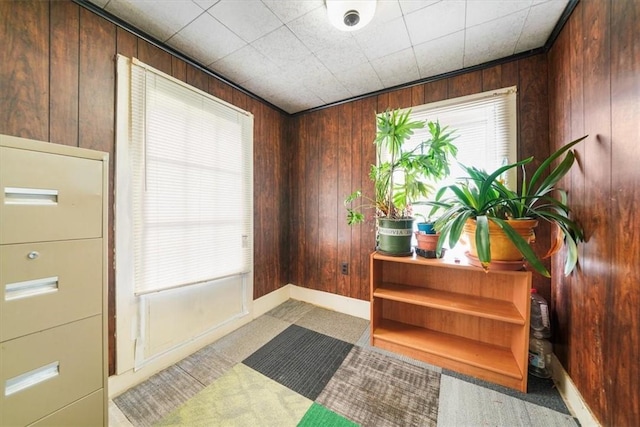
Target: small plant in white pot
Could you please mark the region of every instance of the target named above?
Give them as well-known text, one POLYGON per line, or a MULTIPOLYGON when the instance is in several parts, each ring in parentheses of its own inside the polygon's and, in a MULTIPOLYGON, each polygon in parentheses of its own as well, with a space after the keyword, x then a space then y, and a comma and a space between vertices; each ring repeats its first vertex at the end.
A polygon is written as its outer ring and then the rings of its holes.
POLYGON ((452 143, 452 132, 447 132, 447 127, 441 127, 439 122, 425 122, 410 119, 410 110, 392 110, 377 115, 377 132, 375 140, 377 164, 371 166, 369 175, 374 184, 374 199, 364 197, 361 190, 357 190, 344 199, 347 210, 347 221, 349 225, 362 223, 365 219, 364 209, 370 208, 375 210, 377 222, 377 231, 378 251, 387 255, 404 256, 411 254, 411 239, 413 232, 413 220, 411 206, 414 201, 427 197, 434 190, 428 181, 439 180, 449 175, 450 158, 457 154, 457 149, 452 143), (414 148, 408 149, 405 145, 416 129, 424 128, 426 124, 429 130, 430 138, 420 143, 414 148), (364 200, 362 204, 354 206, 357 199, 364 200))

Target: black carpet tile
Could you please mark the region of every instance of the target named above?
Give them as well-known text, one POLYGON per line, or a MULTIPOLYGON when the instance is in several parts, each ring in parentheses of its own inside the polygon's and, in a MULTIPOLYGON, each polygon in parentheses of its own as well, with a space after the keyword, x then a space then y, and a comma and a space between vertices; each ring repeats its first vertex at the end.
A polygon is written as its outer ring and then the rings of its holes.
POLYGON ((293 324, 250 356, 243 361, 244 364, 311 400, 315 400, 340 366, 353 346, 352 344, 294 325, 293 324))

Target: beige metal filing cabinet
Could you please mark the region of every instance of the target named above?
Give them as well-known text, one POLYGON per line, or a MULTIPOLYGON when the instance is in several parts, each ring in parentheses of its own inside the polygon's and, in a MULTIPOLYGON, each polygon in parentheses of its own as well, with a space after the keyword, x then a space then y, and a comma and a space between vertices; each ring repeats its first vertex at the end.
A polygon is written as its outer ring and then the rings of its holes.
POLYGON ((0 135, 0 293, 0 426, 46 425, 83 426, 107 425, 107 300, 106 289, 108 154, 90 150, 0 135))

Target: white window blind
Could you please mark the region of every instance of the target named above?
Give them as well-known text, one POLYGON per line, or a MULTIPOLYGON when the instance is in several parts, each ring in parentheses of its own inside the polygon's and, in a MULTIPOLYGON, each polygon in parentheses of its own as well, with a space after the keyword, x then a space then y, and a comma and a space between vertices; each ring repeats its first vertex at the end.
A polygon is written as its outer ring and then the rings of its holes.
MULTIPOLYGON (((503 165, 517 161, 517 143, 516 98, 517 92, 515 86, 493 91, 486 92, 424 105, 412 109, 411 119, 434 121, 438 120, 442 126, 448 126, 450 130, 455 130, 456 139, 452 142, 458 149, 457 161, 452 162, 450 176, 435 184, 436 188, 454 183, 458 179, 467 175, 458 165, 473 166, 491 172, 503 165)), ((415 145, 429 138, 428 127, 416 131, 409 141, 415 145)), ((512 170, 505 177, 507 187, 514 188, 517 184, 516 170, 512 170)))
POLYGON ((142 294, 252 272, 252 197, 252 157, 253 119, 251 115, 225 103, 134 60, 131 67, 131 115, 130 144, 132 176, 135 294, 142 294))

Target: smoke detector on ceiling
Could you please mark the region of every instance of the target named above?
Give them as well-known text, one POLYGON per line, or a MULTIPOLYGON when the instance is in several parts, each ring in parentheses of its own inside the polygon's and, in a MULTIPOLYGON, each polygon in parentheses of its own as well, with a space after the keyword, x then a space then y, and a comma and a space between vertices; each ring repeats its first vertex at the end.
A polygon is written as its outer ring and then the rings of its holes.
POLYGON ((375 13, 376 5, 376 0, 326 0, 327 11, 330 23, 339 30, 344 31, 355 31, 360 29, 367 25, 372 19, 375 13))

